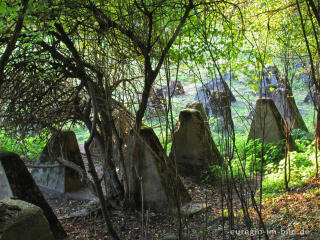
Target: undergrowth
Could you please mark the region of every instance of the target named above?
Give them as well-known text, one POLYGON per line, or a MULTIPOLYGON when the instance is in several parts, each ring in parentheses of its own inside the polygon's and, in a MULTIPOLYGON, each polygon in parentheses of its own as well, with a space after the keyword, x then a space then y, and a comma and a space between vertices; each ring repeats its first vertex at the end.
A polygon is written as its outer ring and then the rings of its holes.
MULTIPOLYGON (((245 176, 252 176, 252 174, 259 174, 261 170, 261 163, 263 158, 263 169, 262 169, 264 177, 262 188, 265 197, 269 197, 277 193, 284 192, 285 190, 284 180, 285 150, 285 140, 281 141, 276 144, 262 144, 259 139, 246 141, 246 137, 242 137, 237 141, 235 154, 231 164, 232 170, 232 177, 238 181, 242 181, 245 176)), ((289 184, 290 188, 302 186, 315 174, 315 165, 316 161, 315 154, 314 139, 311 134, 300 130, 295 130, 291 133, 295 143, 295 151, 290 151, 286 159, 290 160, 290 180, 289 184)), ((202 181, 210 185, 223 177, 231 178, 231 173, 223 173, 221 166, 214 165, 202 173, 202 181)))
POLYGON ((40 156, 41 152, 45 146, 46 144, 47 134, 44 133, 39 135, 29 135, 24 138, 13 138, 8 136, 3 132, 1 130, 0 135, 0 151, 6 151, 13 152, 17 154, 23 159, 29 162, 33 162, 34 161, 40 156))

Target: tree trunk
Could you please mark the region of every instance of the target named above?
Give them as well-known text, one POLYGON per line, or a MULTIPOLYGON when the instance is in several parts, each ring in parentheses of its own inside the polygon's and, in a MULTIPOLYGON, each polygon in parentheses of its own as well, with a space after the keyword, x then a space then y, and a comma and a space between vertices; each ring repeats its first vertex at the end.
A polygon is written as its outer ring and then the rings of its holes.
POLYGON ((89 138, 85 142, 84 146, 88 161, 89 169, 89 171, 92 177, 95 184, 96 192, 97 192, 103 216, 104 219, 110 233, 115 240, 119 240, 119 238, 115 230, 114 229, 112 224, 110 218, 107 206, 107 203, 104 197, 100 181, 97 174, 91 155, 89 148, 90 145, 93 139, 96 132, 97 132, 96 128, 97 118, 97 109, 95 91, 94 93, 92 85, 89 81, 88 84, 88 91, 91 97, 92 101, 93 117, 91 129, 89 138))

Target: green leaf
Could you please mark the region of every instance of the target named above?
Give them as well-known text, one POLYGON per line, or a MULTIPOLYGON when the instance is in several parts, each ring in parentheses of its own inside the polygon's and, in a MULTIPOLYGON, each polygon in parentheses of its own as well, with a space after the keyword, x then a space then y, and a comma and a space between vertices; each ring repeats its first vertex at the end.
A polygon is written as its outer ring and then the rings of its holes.
POLYGON ((1 2, 3 3, 0 3, 0 14, 2 14, 6 11, 6 7, 7 7, 5 2, 1 2))

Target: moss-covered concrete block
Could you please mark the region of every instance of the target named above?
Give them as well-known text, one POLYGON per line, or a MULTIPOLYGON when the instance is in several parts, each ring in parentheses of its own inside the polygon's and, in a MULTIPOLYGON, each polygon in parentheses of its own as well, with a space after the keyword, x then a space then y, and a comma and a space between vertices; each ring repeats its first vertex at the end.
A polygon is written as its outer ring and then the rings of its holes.
POLYGON ((0 200, 1 200, 5 198, 11 197, 13 196, 11 188, 7 178, 6 174, 2 165, 1 160, 0 163, 0 200))
POLYGON ((133 197, 138 206, 141 206, 142 198, 146 209, 150 208, 151 209, 164 212, 169 211, 173 212, 178 203, 183 205, 191 201, 191 199, 180 178, 177 174, 174 166, 167 156, 160 142, 152 128, 144 126, 140 131, 138 136, 132 130, 128 143, 126 159, 127 166, 126 170, 129 183, 129 191, 135 193, 133 197), (133 160, 134 152, 138 151, 137 159, 133 160), (138 145, 135 144, 138 139, 138 145), (138 150, 135 149, 138 146, 138 150))
MULTIPOLYGON (((57 164, 59 159, 62 160, 66 160, 76 164, 80 167, 85 171, 84 165, 75 133, 71 131, 63 131, 58 134, 53 136, 48 143, 42 152, 37 162, 38 165, 48 165, 57 164)), ((85 183, 81 181, 81 178, 78 173, 74 170, 70 168, 64 167, 57 167, 55 168, 33 168, 32 173, 33 177, 39 186, 48 188, 62 193, 76 191, 84 187, 87 187, 85 183)))
POLYGON ((174 134, 174 142, 171 149, 170 158, 176 162, 178 166, 178 172, 183 176, 200 178, 202 171, 207 169, 210 165, 222 165, 223 159, 216 146, 211 136, 209 129, 200 112, 194 109, 185 109, 180 112, 179 119, 179 128, 174 134))
POLYGON ((271 98, 274 102, 279 112, 282 117, 286 122, 289 128, 299 129, 303 130, 307 132, 308 130, 304 121, 298 109, 294 98, 291 89, 279 88, 275 90, 274 91, 271 98))
POLYGON ((19 200, 5 199, 0 202, 0 240, 54 240, 54 236, 50 230, 48 222, 41 209, 35 205, 19 200))
MULTIPOLYGON (((252 122, 249 134, 248 139, 249 140, 259 139, 265 143, 269 143, 276 144, 280 141, 286 139, 285 125, 284 120, 278 110, 273 100, 269 98, 262 98, 257 100, 252 122)), ((289 141, 291 149, 294 149, 294 143, 291 137, 290 137, 289 141)))

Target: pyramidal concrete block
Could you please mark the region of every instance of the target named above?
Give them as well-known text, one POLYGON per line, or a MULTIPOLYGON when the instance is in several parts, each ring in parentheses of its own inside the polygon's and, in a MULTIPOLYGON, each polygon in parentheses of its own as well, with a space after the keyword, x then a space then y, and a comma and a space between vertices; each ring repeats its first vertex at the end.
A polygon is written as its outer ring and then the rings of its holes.
POLYGON ((145 207, 159 211, 174 211, 178 202, 183 205, 191 201, 191 198, 188 193, 178 175, 177 175, 175 167, 167 156, 158 138, 152 128, 145 127, 140 130, 139 136, 133 131, 132 131, 129 138, 126 158, 127 162, 127 166, 126 170, 129 184, 129 191, 137 193, 133 196, 140 207, 143 199, 144 205, 145 207), (136 160, 133 159, 135 148, 136 150, 136 139, 138 142, 138 155, 136 160), (134 186, 134 182, 138 182, 138 184, 134 186), (136 174, 133 173, 134 170, 136 174), (135 179, 135 174, 137 179, 135 179))

